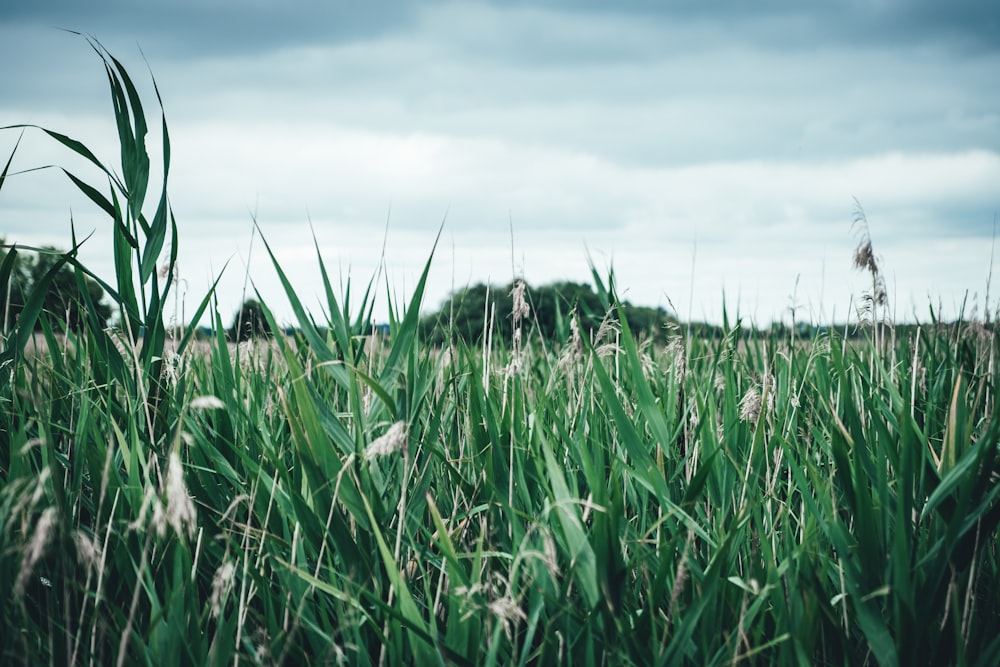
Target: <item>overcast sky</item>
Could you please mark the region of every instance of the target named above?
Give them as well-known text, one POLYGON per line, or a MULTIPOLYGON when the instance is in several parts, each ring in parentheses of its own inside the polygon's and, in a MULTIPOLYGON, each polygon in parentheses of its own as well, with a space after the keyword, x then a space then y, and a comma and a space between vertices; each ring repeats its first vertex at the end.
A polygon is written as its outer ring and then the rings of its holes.
MULTIPOLYGON (((0 16, 0 124, 35 123, 80 139, 111 165, 118 155, 105 71, 85 40, 58 28, 90 33, 124 63, 144 93, 150 121, 158 119, 146 61, 163 97, 173 147, 169 190, 180 233, 180 290, 189 314, 227 262, 218 297, 226 324, 241 301, 246 275, 283 320, 291 314, 259 240, 251 241, 254 216, 305 303, 318 311, 321 289, 310 223, 329 269, 364 285, 382 263, 396 298, 408 298, 443 222, 424 310, 436 308, 452 289, 478 282, 589 280, 588 254, 602 272, 613 265, 621 294, 635 303, 673 308, 682 316, 719 322, 723 308, 759 324, 788 319, 791 304, 800 318, 821 323, 851 319, 867 277, 852 269, 854 198, 863 205, 898 320, 927 319, 931 306, 953 317, 966 294, 983 311, 1000 190, 1000 5, 976 0, 677 1, 419 2, 415 3, 178 1, 169 2, 4 0, 0 16)), ((0 234, 18 243, 69 246, 71 213, 80 237, 94 231, 82 254, 101 275, 112 276, 110 225, 55 169, 12 176, 0 192, 0 234)), ((15 157, 13 171, 54 163, 69 166, 99 186, 102 181, 40 132, 28 132, 15 157)), ((0 157, 6 162, 19 133, 0 131, 0 157)), ((159 130, 152 121, 147 147, 157 162, 159 130)))

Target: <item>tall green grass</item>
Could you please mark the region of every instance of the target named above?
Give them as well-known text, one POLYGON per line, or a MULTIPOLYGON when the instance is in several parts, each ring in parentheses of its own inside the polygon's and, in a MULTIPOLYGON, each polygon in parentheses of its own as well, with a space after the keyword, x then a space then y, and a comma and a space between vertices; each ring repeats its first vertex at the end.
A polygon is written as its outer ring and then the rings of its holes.
MULTIPOLYGON (((992 328, 970 322, 922 327, 912 338, 881 336, 851 343, 832 331, 807 342, 765 337, 727 323, 727 337, 709 341, 674 335, 666 348, 639 340, 620 313, 613 280, 593 275, 609 317, 592 339, 581 339, 572 316, 562 319, 558 346, 516 336, 512 346, 458 338, 434 349, 420 341, 418 321, 427 268, 408 303, 390 303, 390 335, 385 339, 368 330, 376 284, 352 307, 334 291, 317 247, 327 304, 321 321, 308 312, 271 254, 297 320, 297 335, 231 346, 208 294, 193 319, 212 313, 214 335, 200 347, 193 344, 193 326, 169 346, 163 317, 179 241, 166 194, 170 139, 161 119, 164 183, 150 185, 143 105, 124 67, 95 43, 107 71, 122 152, 114 170, 65 134, 41 131, 97 167, 107 182, 97 186, 66 173, 108 217, 114 231, 115 281, 102 284, 120 310, 120 328, 105 331, 94 316, 82 332, 64 331, 57 317, 41 310, 41 284, 3 341, 0 395, 0 659, 6 664, 575 664, 930 664, 993 665, 1000 662, 1000 571, 996 339, 992 328), (37 321, 49 346, 33 355, 26 350, 37 321)), ((63 259, 82 275, 90 273, 70 251, 63 259)))

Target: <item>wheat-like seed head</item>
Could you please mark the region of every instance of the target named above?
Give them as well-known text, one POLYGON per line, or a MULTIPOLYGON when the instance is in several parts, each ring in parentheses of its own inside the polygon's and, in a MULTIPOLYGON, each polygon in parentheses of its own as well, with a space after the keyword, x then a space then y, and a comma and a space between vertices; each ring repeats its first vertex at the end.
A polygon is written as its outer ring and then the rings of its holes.
POLYGON ((22 564, 15 583, 14 589, 16 597, 23 597, 25 589, 37 563, 45 554, 57 521, 56 507, 48 507, 43 512, 37 523, 31 539, 22 558, 22 564))
POLYGON ((760 393, 754 385, 748 389, 741 400, 739 417, 741 421, 755 423, 760 415, 762 405, 762 401, 760 393))
POLYGON ((74 539, 76 546, 78 561, 89 570, 96 567, 100 562, 103 555, 102 548, 95 536, 89 536, 80 529, 75 531, 74 539))
POLYGON ((880 274, 879 268, 873 252, 871 241, 865 238, 856 249, 853 260, 853 266, 858 269, 867 271, 874 275, 880 274))
POLYGON ((688 566, 687 561, 689 552, 694 539, 694 532, 689 530, 686 542, 677 566, 675 577, 668 606, 668 618, 673 621, 676 609, 676 604, 686 584, 688 577, 688 566))
POLYGON ((512 638, 512 628, 518 622, 527 620, 527 616, 515 599, 509 595, 505 595, 492 601, 488 605, 489 611, 499 620, 508 639, 512 638))
POLYGON ((232 561, 226 560, 216 572, 212 582, 212 590, 210 598, 210 610, 213 618, 217 618, 221 615, 224 603, 232 586, 236 570, 235 565, 232 561))
POLYGON ((511 314, 516 326, 521 320, 527 318, 530 314, 530 308, 525 298, 526 288, 526 284, 521 279, 515 282, 510 294, 513 298, 512 312, 511 314))
POLYGON ((219 409, 223 409, 225 406, 223 402, 218 397, 211 395, 201 395, 203 396, 198 396, 191 400, 189 407, 194 410, 219 409))
POLYGON ((388 429, 386 433, 372 441, 366 448, 364 454, 365 459, 369 461, 376 458, 387 456, 404 449, 407 443, 409 434, 407 425, 405 421, 397 421, 388 429))
POLYGON ((188 537, 193 537, 197 524, 196 511, 183 480, 183 470, 179 455, 176 451, 172 451, 169 457, 166 481, 166 521, 179 535, 187 533, 188 537))

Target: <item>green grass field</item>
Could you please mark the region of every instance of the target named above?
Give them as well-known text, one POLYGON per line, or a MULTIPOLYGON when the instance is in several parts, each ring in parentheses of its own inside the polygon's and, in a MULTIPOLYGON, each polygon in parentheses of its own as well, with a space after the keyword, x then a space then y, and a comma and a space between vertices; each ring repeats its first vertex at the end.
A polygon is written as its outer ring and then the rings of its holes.
MULTIPOLYGON (((196 345, 193 326, 171 338, 164 324, 179 243, 165 183, 150 184, 144 108, 125 68, 95 43, 107 69, 121 145, 121 164, 109 169, 84 146, 57 132, 48 135, 108 175, 95 185, 70 176, 114 225, 115 278, 102 284, 121 317, 117 331, 107 330, 92 316, 80 332, 63 332, 58 318, 42 310, 41 284, 3 340, 0 362, 0 658, 2 664, 463 665, 1000 664, 1000 483, 997 341, 991 322, 934 323, 897 337, 887 325, 854 342, 833 331, 806 341, 758 335, 731 323, 716 341, 671 334, 669 345, 649 345, 619 315, 613 282, 594 275, 609 312, 605 326, 581 339, 571 317, 561 321, 557 345, 526 336, 430 347, 418 334, 426 268, 409 303, 390 304, 390 336, 373 338, 368 329, 374 285, 352 309, 332 289, 320 256, 329 317, 315 323, 274 261, 298 320, 296 336, 231 346, 208 293, 192 319, 213 315, 213 337, 196 345), (33 343, 38 322, 47 345, 33 343)), ((166 123, 151 134, 164 142, 164 173, 170 174, 166 123)), ((83 275, 88 273, 71 252, 60 258, 83 275)), ((515 301, 514 328, 530 314, 515 301)), ((10 280, 10 261, 0 268, 0 284, 10 280)))

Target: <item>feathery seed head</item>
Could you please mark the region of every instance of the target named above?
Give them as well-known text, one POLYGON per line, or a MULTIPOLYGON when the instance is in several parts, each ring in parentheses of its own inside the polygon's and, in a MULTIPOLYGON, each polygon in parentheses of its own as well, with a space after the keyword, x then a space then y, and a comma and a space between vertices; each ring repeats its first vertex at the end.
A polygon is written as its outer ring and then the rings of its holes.
POLYGON ((195 410, 216 409, 223 409, 225 406, 223 402, 217 397, 213 395, 202 395, 194 398, 189 404, 190 408, 195 410))
POLYGON ((553 581, 557 580, 560 574, 558 563, 557 551, 555 541, 550 532, 546 531, 543 535, 543 543, 544 563, 553 581))
POLYGON ((36 563, 46 554, 46 548, 50 541, 57 518, 55 507, 48 507, 43 512, 37 523, 31 539, 23 554, 21 568, 16 579, 14 589, 17 597, 22 597, 26 586, 34 570, 36 563))
MULTIPOLYGON (((142 503, 137 513, 135 520, 129 523, 127 527, 130 531, 142 530, 144 526, 145 518, 151 506, 154 508, 154 518, 157 513, 156 507, 160 504, 154 493, 152 487, 147 486, 145 492, 142 503)), ((164 531, 156 524, 157 531, 162 535, 164 531)))
POLYGON ((77 529, 74 535, 74 540, 76 545, 78 561, 89 570, 96 567, 100 563, 102 555, 102 548, 95 536, 89 536, 81 530, 77 529))
POLYGON ((512 317, 516 323, 523 319, 527 318, 530 314, 530 309, 525 298, 526 288, 524 281, 518 279, 515 283, 510 294, 513 298, 512 317))
POLYGON ((582 357, 583 351, 583 343, 578 322, 576 317, 571 316, 569 323, 570 331, 570 337, 569 346, 573 351, 574 355, 578 358, 582 357))
POLYGON ((383 457, 404 449, 407 443, 409 434, 407 425, 405 421, 397 421, 388 429, 386 433, 371 442, 366 448, 364 454, 364 458, 369 461, 375 458, 383 457))
POLYGON ((186 371, 185 364, 185 357, 176 353, 174 350, 167 350, 164 355, 163 375, 165 379, 170 386, 175 387, 181 377, 183 377, 186 371))
POLYGON ((748 389, 741 400, 739 417, 741 421, 755 423, 759 417, 762 405, 762 401, 760 393, 755 386, 748 389))
POLYGON ((166 520, 174 529, 178 535, 186 534, 192 538, 196 529, 197 519, 196 512, 183 479, 183 470, 179 455, 176 451, 171 451, 169 458, 166 482, 166 520))
POLYGON ((226 598, 231 589, 236 570, 235 565, 232 561, 227 560, 223 564, 216 572, 212 582, 212 590, 210 598, 210 610, 213 618, 218 618, 221 614, 226 598))
POLYGON ((873 252, 872 245, 870 240, 865 240, 856 248, 853 260, 853 264, 855 268, 867 271, 874 275, 879 273, 877 262, 873 252))
POLYGON ((514 377, 519 374, 523 368, 523 364, 520 356, 513 356, 508 364, 504 368, 502 372, 506 378, 514 377))
POLYGON ((518 603, 509 594, 494 600, 488 604, 489 611, 499 620, 508 639, 512 637, 512 628, 517 622, 527 620, 527 616, 518 603))

